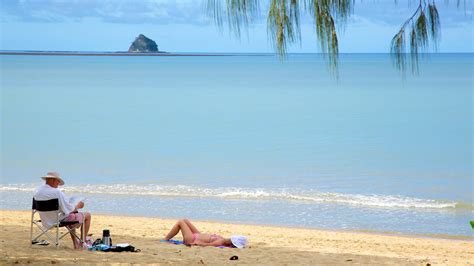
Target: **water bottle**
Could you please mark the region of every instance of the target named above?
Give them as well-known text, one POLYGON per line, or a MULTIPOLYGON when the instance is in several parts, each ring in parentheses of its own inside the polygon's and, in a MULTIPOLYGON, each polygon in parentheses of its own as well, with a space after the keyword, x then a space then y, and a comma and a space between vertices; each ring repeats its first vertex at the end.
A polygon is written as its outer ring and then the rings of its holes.
POLYGON ((112 246, 112 239, 110 237, 110 231, 108 229, 104 229, 103 232, 103 236, 102 240, 103 244, 108 246, 112 246))

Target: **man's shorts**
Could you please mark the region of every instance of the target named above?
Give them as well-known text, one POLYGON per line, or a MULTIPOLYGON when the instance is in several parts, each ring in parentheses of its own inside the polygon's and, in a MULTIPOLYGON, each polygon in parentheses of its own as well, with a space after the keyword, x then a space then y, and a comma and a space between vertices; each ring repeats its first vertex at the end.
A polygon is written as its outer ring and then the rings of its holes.
POLYGON ((78 223, 79 224, 74 224, 67 227, 72 228, 78 228, 82 225, 84 216, 84 214, 80 212, 73 212, 75 213, 70 213, 67 217, 62 220, 65 221, 77 221, 78 223))

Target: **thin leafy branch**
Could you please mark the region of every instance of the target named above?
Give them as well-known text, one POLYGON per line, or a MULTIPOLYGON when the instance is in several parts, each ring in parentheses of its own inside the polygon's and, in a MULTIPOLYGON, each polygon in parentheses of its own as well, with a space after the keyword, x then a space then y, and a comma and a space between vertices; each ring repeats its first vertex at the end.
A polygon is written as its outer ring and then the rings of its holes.
POLYGON ((440 20, 438 11, 434 0, 418 0, 419 2, 415 12, 404 22, 399 30, 392 39, 391 46, 391 53, 396 67, 403 73, 405 73, 407 66, 407 53, 405 44, 407 41, 406 33, 409 32, 410 55, 409 59, 411 67, 412 73, 418 73, 419 69, 419 53, 427 50, 431 41, 435 49, 437 48, 440 37, 440 20))
POLYGON ((225 0, 225 2, 220 0, 208 0, 207 5, 207 10, 209 15, 213 18, 215 23, 218 27, 222 29, 225 20, 227 20, 227 24, 231 32, 235 33, 237 37, 240 37, 243 29, 247 29, 249 25, 253 22, 258 15, 259 9, 259 0, 225 0))

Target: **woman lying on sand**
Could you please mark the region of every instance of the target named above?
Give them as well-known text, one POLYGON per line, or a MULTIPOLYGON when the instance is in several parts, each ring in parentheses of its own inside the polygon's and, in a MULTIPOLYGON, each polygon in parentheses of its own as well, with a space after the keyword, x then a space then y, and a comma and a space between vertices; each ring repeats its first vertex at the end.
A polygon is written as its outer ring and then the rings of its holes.
POLYGON ((177 222, 170 231, 165 238, 167 241, 171 239, 181 231, 183 238, 184 243, 188 245, 209 246, 213 246, 217 247, 221 246, 230 247, 242 248, 246 245, 247 241, 246 237, 242 236, 232 236, 229 238, 223 238, 222 236, 214 234, 201 233, 190 221, 186 219, 182 219, 177 222))

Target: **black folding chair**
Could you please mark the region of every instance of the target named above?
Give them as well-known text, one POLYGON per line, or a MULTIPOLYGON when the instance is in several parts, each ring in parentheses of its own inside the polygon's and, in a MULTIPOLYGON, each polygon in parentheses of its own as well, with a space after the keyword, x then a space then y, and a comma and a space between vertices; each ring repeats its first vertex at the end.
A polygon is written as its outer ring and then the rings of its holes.
MULTIPOLYGON (((82 239, 76 234, 74 229, 69 228, 70 225, 74 225, 79 223, 79 221, 60 221, 59 199, 54 199, 42 201, 38 201, 33 198, 32 209, 31 221, 30 240, 30 246, 32 246, 41 236, 45 235, 55 244, 58 249, 59 245, 59 241, 70 232, 73 236, 80 241, 82 246, 84 242, 84 239, 82 239), (51 227, 46 227, 41 223, 41 219, 36 219, 35 214, 39 212, 53 212, 53 210, 56 214, 57 220, 51 227), (33 225, 37 226, 41 232, 33 238, 33 225), (56 237, 52 236, 48 231, 53 229, 56 228, 56 237), (59 230, 60 226, 66 228, 68 232, 62 233, 60 234, 59 230)), ((84 219, 82 222, 82 237, 85 238, 85 232, 84 219)))

